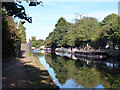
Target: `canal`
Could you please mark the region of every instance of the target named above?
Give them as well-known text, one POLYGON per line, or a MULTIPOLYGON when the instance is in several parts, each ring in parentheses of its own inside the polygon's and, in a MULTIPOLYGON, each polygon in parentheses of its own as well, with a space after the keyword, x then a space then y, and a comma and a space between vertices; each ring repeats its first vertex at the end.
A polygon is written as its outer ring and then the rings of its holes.
POLYGON ((37 54, 37 56, 39 59, 42 65, 46 68, 53 79, 59 88, 104 88, 120 88, 120 61, 118 59, 112 58, 107 58, 101 59, 95 58, 79 57, 72 55, 64 53, 60 53, 56 52, 55 54, 51 54, 43 51, 32 51, 37 54))

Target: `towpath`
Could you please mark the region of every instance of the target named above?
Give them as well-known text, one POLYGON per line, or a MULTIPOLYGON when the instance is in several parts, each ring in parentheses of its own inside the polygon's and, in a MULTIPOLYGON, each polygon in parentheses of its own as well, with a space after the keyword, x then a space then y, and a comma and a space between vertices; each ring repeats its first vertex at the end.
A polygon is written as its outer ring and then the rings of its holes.
POLYGON ((12 58, 3 59, 2 66, 2 88, 47 88, 45 87, 50 88, 48 87, 53 88, 58 88, 55 83, 53 79, 51 77, 48 72, 45 68, 45 67, 40 64, 40 65, 35 64, 38 63, 40 63, 38 59, 36 63, 36 60, 35 57, 30 56, 29 49, 29 44, 25 43, 26 44, 21 44, 21 47, 20 58, 10 57, 12 58))
POLYGON ((3 59, 2 68, 2 87, 5 88, 13 88, 11 87, 16 88, 23 88, 30 87, 30 82, 26 73, 24 70, 24 64, 28 62, 29 62, 29 55, 30 57, 29 52, 29 46, 26 42, 25 44, 21 44, 21 53, 20 51, 21 55, 20 58, 10 57, 12 58, 3 59))

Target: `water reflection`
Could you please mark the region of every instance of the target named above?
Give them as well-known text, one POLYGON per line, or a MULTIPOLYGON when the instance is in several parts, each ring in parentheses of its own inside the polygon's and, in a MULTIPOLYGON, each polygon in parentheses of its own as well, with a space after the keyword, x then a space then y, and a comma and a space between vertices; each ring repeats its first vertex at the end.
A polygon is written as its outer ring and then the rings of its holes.
MULTIPOLYGON (((39 59, 43 60, 44 59, 49 66, 49 68, 52 68, 52 70, 50 70, 47 68, 49 72, 49 73, 53 73, 51 75, 55 81, 57 85, 61 88, 65 87, 68 88, 68 87, 71 88, 75 87, 80 88, 111 88, 116 86, 118 89, 118 87, 120 88, 119 84, 120 82, 120 61, 119 61, 116 59, 109 58, 105 59, 88 58, 84 57, 80 57, 65 53, 57 53, 55 54, 45 53, 44 56, 39 57, 39 59)), ((40 52, 39 54, 41 54, 40 52)), ((42 60, 41 62, 43 62, 42 60)))

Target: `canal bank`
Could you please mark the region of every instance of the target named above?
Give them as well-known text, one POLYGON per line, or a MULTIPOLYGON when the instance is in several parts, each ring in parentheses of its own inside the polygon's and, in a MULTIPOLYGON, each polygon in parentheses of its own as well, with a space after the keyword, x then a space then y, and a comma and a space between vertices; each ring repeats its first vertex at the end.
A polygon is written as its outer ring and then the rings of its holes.
POLYGON ((48 52, 38 51, 34 51, 38 57, 41 63, 48 71, 51 76, 54 80, 57 85, 60 89, 63 88, 104 88, 102 89, 111 88, 119 88, 120 76, 119 78, 120 72, 120 62, 119 60, 114 58, 98 59, 89 58, 77 57, 73 55, 71 55, 75 58, 70 57, 64 53, 58 52, 55 54, 51 54, 48 52), (75 59, 76 58, 78 59, 75 59))
POLYGON ((45 68, 45 67, 41 65, 37 58, 33 56, 30 56, 29 48, 29 44, 25 43, 23 44, 21 44, 21 49, 19 58, 15 57, 6 58, 2 59, 3 63, 2 61, 2 87, 3 89, 10 88, 22 88, 20 89, 25 88, 58 88, 50 76, 48 72, 45 68))
POLYGON ((31 84, 32 88, 55 88, 59 89, 59 88, 51 77, 46 69, 40 62, 38 58, 35 53, 33 53, 30 45, 31 45, 29 42, 29 46, 30 60, 29 58, 30 62, 25 64, 24 66, 24 70, 26 71, 28 75, 32 85, 31 84))
POLYGON ((30 84, 32 84, 32 88, 55 88, 59 89, 54 81, 49 74, 45 67, 41 64, 39 60, 35 55, 34 52, 32 57, 31 55, 30 63, 26 63, 24 66, 24 70, 26 71, 29 76, 29 78, 32 83, 30 84))
MULTIPOLYGON (((47 52, 53 53, 58 52, 59 54, 59 52, 63 53, 67 53, 76 55, 81 56, 86 56, 86 54, 88 58, 90 56, 91 57, 102 58, 109 57, 116 58, 120 58, 120 49, 99 49, 93 50, 95 49, 91 50, 87 49, 82 49, 72 48, 72 50, 69 48, 65 48, 61 47, 63 48, 55 48, 57 49, 49 48, 42 48, 38 50, 45 50, 47 52)), ((34 50, 36 50, 35 48, 34 50)))

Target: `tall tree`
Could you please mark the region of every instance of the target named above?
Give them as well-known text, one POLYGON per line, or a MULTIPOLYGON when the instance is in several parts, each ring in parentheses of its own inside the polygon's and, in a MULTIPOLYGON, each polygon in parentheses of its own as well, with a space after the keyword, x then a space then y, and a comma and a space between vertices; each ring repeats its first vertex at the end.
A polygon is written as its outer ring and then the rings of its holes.
POLYGON ((5 57, 12 56, 18 56, 18 53, 20 49, 20 38, 18 36, 16 31, 19 30, 15 27, 17 27, 17 24, 15 23, 13 18, 9 16, 8 16, 6 11, 2 9, 2 13, 3 11, 2 16, 2 46, 3 52, 2 50, 3 55, 3 59, 5 55, 5 57))
POLYGON ((51 47, 55 47, 54 48, 58 47, 65 46, 63 38, 65 34, 66 35, 68 31, 68 27, 70 26, 70 23, 66 21, 62 16, 58 21, 56 25, 55 26, 55 27, 54 31, 50 33, 48 37, 46 38, 48 42, 49 40, 49 46, 51 43, 51 47), (52 43, 51 41, 52 39, 52 43))
POLYGON ((25 31, 26 29, 23 25, 21 20, 19 23, 19 24, 17 32, 18 32, 18 35, 21 41, 21 43, 26 43, 26 32, 25 31))
POLYGON ((46 38, 45 45, 51 47, 75 47, 85 45, 88 43, 93 47, 95 48, 99 48, 100 47, 105 48, 106 44, 109 43, 113 43, 113 46, 118 45, 120 45, 120 30, 119 19, 118 15, 114 14, 111 14, 104 18, 105 19, 101 22, 98 22, 96 18, 88 17, 83 17, 83 18, 78 20, 73 24, 71 24, 68 22, 62 17, 60 18, 55 26, 55 28, 53 32, 49 33, 49 36, 46 38))
MULTIPOLYGON (((30 23, 32 23, 32 17, 29 17, 26 13, 24 6, 20 4, 22 0, 18 0, 20 1, 18 3, 14 1, 15 2, 2 2, 2 9, 1 7, 2 13, 2 47, 4 51, 3 50, 3 55, 7 57, 8 56, 16 56, 14 55, 18 56, 18 53, 20 49, 20 39, 18 35, 18 31, 19 32, 17 28, 16 27, 16 23, 14 21, 13 17, 17 17, 23 20, 25 20, 21 23, 24 24, 26 20, 27 21, 30 23)), ((43 1, 38 2, 37 0, 26 0, 24 1, 28 2, 29 6, 36 6, 40 4, 41 6, 42 2, 43 1)), ((23 32, 23 36, 25 36, 25 32, 23 32)), ((25 37, 24 40, 25 42, 25 37)), ((25 31, 25 28, 24 29, 25 31)))
POLYGON ((83 42, 87 42, 91 40, 92 40, 96 33, 99 27, 99 25, 96 19, 91 17, 86 17, 84 18, 83 18, 77 21, 70 29, 67 34, 68 34, 68 45, 73 47, 76 46, 80 46, 83 42))
POLYGON ((120 42, 120 26, 118 20, 119 16, 113 13, 109 15, 104 18, 104 19, 100 24, 101 26, 99 34, 100 36, 98 37, 102 37, 105 41, 106 39, 106 45, 108 41, 110 42, 111 41, 114 49, 116 44, 117 46, 120 42))

